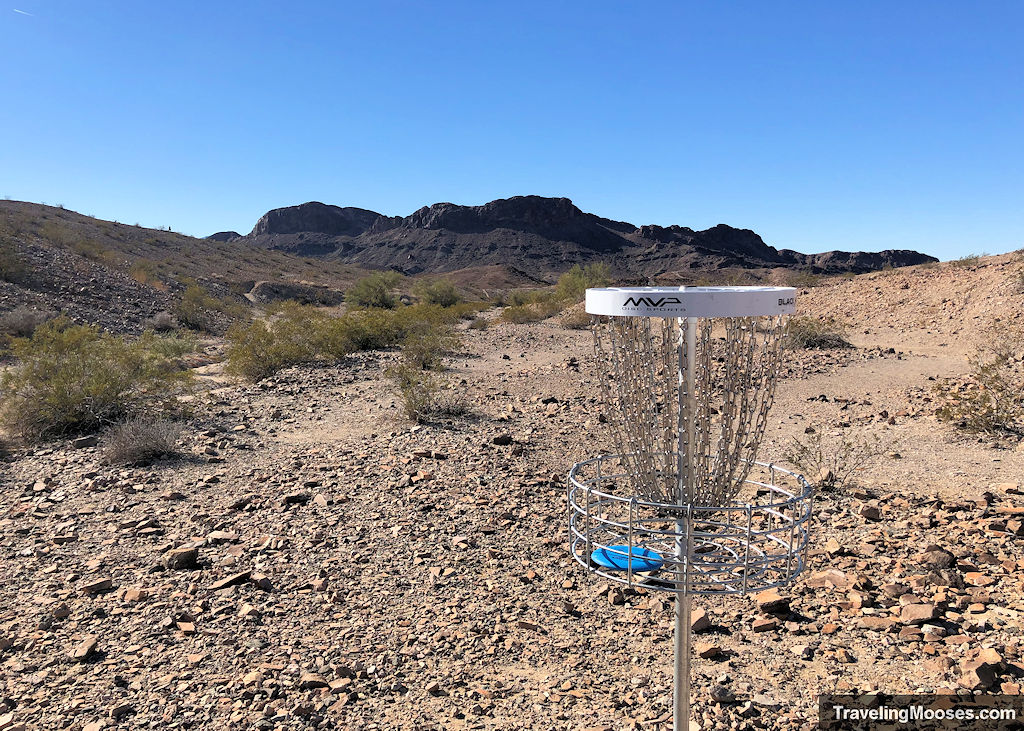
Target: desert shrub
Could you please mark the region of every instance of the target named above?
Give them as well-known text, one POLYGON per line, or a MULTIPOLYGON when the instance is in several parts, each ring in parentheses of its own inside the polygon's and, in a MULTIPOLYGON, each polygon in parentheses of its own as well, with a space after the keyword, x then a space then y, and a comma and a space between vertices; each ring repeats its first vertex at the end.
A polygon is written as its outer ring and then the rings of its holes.
POLYGON ((553 293, 545 290, 518 289, 505 293, 503 299, 504 305, 513 307, 522 306, 553 297, 553 293))
POLYGON ((348 346, 333 328, 333 318, 314 308, 295 304, 283 305, 279 314, 268 321, 256 320, 246 324, 238 322, 227 331, 227 373, 257 382, 285 367, 324 359, 341 357, 349 351, 348 346))
POLYGON ((560 276, 556 286, 556 296, 560 299, 575 302, 582 301, 585 295, 585 289, 592 287, 603 287, 611 283, 611 270, 606 262, 594 262, 582 267, 577 264, 560 276))
POLYGON ((0 333, 14 337, 29 337, 41 325, 55 316, 53 312, 37 310, 21 304, 13 310, 0 316, 0 333))
POLYGON ((224 323, 245 319, 248 313, 243 305, 215 297, 197 283, 192 283, 187 286, 174 310, 174 314, 181 325, 197 331, 217 334, 224 331, 224 323))
POLYGON ((113 426, 104 434, 101 444, 103 458, 106 463, 118 465, 137 465, 146 464, 158 458, 175 454, 177 450, 176 446, 181 430, 180 423, 150 416, 140 416, 128 419, 113 426))
POLYGON ((479 312, 489 309, 492 306, 490 302, 477 301, 475 302, 460 302, 447 308, 450 313, 458 319, 466 321, 470 321, 474 320, 479 312))
POLYGON ((18 363, 0 377, 0 390, 4 395, 0 407, 0 421, 14 433, 24 438, 34 439, 54 435, 94 430, 145 409, 166 408, 173 404, 176 393, 189 382, 191 374, 153 347, 152 336, 131 340, 101 332, 96 326, 74 325, 63 317, 38 327, 31 337, 14 340, 13 351, 18 363))
POLYGON ((983 252, 979 254, 969 254, 951 261, 951 265, 957 268, 966 268, 978 266, 981 258, 988 255, 987 253, 983 252))
POLYGON ((468 412, 468 406, 461 392, 453 389, 435 372, 421 369, 413 363, 404 360, 388 370, 387 375, 396 385, 400 396, 404 411, 409 418, 419 423, 431 421, 440 418, 462 416, 468 412))
POLYGON ((138 260, 129 268, 129 274, 134 281, 154 288, 160 291, 167 291, 167 285, 158 276, 155 264, 148 260, 138 260))
POLYGON ((944 403, 935 410, 939 419, 950 422, 962 430, 973 433, 1019 435, 1024 434, 1024 328, 1019 326, 992 328, 975 354, 969 359, 970 371, 965 382, 959 382, 948 379, 939 383, 937 389, 944 403))
POLYGON ((27 267, 23 260, 16 250, 13 244, 9 241, 0 241, 0 280, 11 282, 18 282, 24 277, 27 272, 27 267))
POLYGON ((808 480, 823 489, 840 488, 846 485, 855 472, 865 467, 885 452, 879 438, 866 435, 851 435, 843 433, 833 437, 828 437, 818 428, 803 438, 793 438, 783 454, 784 458, 799 469, 808 480))
POLYGON ((340 318, 335 327, 335 337, 349 344, 353 351, 379 350, 397 346, 404 337, 404 332, 394 311, 377 309, 369 309, 350 313, 340 318))
POLYGON ((450 307, 459 303, 462 299, 454 284, 449 279, 438 279, 418 282, 413 289, 413 293, 425 304, 433 304, 445 307, 450 307))
POLYGON ((787 326, 784 338, 784 346, 791 349, 831 349, 852 348, 853 346, 846 337, 845 329, 832 317, 821 318, 806 316, 797 316, 791 318, 787 326))
POLYGON ((416 305, 399 307, 393 310, 374 308, 358 310, 336 317, 314 307, 286 303, 275 309, 276 314, 268 320, 235 325, 228 331, 227 368, 229 373, 250 380, 257 381, 285 367, 305 363, 334 361, 356 351, 388 349, 405 343, 409 346, 409 354, 424 368, 436 367, 441 354, 456 346, 458 342, 451 327, 458 317, 449 310, 436 305, 416 305))
POLYGON ((559 319, 559 323, 565 328, 575 330, 586 329, 590 327, 592 322, 592 317, 582 306, 578 306, 566 310, 559 319))
POLYGON ((506 307, 501 314, 501 319, 506 322, 518 324, 537 322, 549 318, 560 311, 561 305, 553 300, 540 300, 533 303, 506 307))
POLYGON ((821 275, 805 270, 789 270, 784 274, 783 279, 785 286, 800 288, 811 288, 819 285, 822 279, 821 275))
POLYGON ((489 324, 488 320, 485 318, 477 316, 469 323, 468 328, 474 330, 484 330, 488 328, 489 324))
POLYGON ((459 340, 450 327, 443 325, 431 325, 424 328, 418 328, 409 333, 402 344, 402 355, 404 361, 423 370, 435 370, 441 367, 444 355, 459 345, 459 340))
POLYGON ((397 306, 397 300, 393 292, 401 280, 401 275, 392 271, 376 272, 360 279, 346 292, 346 302, 357 307, 371 307, 391 309, 397 306))
POLYGON ((161 357, 171 360, 181 359, 184 355, 197 351, 198 343, 196 336, 188 332, 169 334, 158 334, 152 331, 145 331, 138 339, 138 344, 147 350, 161 357))
POLYGON ((500 319, 505 322, 516 324, 522 324, 536 322, 544 318, 528 305, 523 304, 521 305, 512 305, 505 308, 500 315, 500 319))
POLYGON ((177 329, 178 325, 177 321, 171 313, 166 311, 160 311, 144 322, 144 326, 149 329, 159 333, 169 332, 177 329))

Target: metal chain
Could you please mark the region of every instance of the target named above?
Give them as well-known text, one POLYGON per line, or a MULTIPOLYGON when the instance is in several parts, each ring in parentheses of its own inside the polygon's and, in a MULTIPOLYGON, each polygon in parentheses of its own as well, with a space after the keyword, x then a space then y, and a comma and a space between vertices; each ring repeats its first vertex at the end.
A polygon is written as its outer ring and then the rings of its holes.
MULTIPOLYGON (((774 393, 785 320, 784 316, 703 319, 698 322, 695 350, 695 412, 691 421, 695 432, 695 451, 689 463, 694 471, 692 506, 720 506, 730 504, 743 485, 762 439, 774 393)), ((595 352, 604 372, 605 402, 611 406, 609 417, 620 453, 628 455, 628 473, 635 494, 649 500, 671 504, 679 503, 675 493, 680 479, 678 462, 680 409, 688 408, 685 400, 678 399, 679 337, 684 321, 668 318, 598 317, 593 324, 595 352)), ((683 348, 682 358, 690 357, 683 348)))

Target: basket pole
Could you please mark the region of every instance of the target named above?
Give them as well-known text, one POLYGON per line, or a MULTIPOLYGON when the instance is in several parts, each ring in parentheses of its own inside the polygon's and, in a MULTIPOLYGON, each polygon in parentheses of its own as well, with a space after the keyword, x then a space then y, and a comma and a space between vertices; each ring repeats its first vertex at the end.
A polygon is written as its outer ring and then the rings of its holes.
POLYGON ((683 574, 681 586, 677 575, 677 591, 675 609, 673 722, 674 731, 688 731, 690 714, 691 612, 690 578, 692 551, 692 503, 694 499, 695 481, 693 471, 695 460, 696 435, 694 431, 694 419, 696 407, 695 384, 697 317, 679 318, 680 333, 678 345, 679 381, 679 442, 677 450, 677 504, 689 506, 685 515, 676 522, 676 549, 677 567, 681 561, 683 574))

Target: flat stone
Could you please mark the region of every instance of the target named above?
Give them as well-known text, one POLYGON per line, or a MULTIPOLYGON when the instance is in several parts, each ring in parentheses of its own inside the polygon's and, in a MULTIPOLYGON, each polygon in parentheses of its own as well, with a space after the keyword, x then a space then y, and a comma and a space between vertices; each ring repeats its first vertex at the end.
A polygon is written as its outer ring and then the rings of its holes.
POLYGON ((790 606, 790 599, 780 595, 777 589, 772 588, 758 593, 754 597, 759 609, 764 612, 772 614, 784 614, 789 612, 790 606))
POLYGON ((323 676, 316 674, 307 672, 303 672, 300 677, 299 684, 299 688, 305 690, 320 688, 329 688, 329 683, 323 676))
POLYGON ((99 594, 110 590, 113 584, 112 578, 106 577, 105 578, 95 579, 88 582, 80 587, 83 592, 90 594, 99 594))
POLYGON ((858 514, 867 521, 872 521, 872 522, 881 520, 881 512, 877 505, 864 504, 859 507, 858 514))
POLYGON ((167 569, 178 570, 197 568, 198 551, 195 547, 179 547, 171 550, 164 554, 162 562, 167 569))
POLYGON ((981 587, 988 586, 995 583, 997 580, 981 572, 973 571, 964 574, 964 580, 966 583, 976 587, 981 587))
POLYGON ((142 601, 148 598, 148 591, 143 588, 129 588, 124 591, 123 598, 125 601, 132 602, 137 602, 142 601))
POLYGON ((70 659, 75 662, 83 662, 92 656, 96 651, 98 643, 98 637, 95 635, 88 635, 74 648, 73 648, 69 654, 70 659))
POLYGON ((232 586, 242 584, 250 580, 251 576, 251 571, 243 571, 226 577, 215 582, 211 585, 210 589, 214 591, 219 591, 232 586))
POLYGON ((900 615, 900 621, 904 624, 921 624, 937 618, 939 614, 938 610, 934 604, 930 603, 922 603, 918 604, 908 604, 903 606, 900 615))
POLYGON ((236 532, 217 530, 208 534, 207 539, 210 543, 231 542, 237 541, 239 536, 236 532))
POLYGON ((695 653, 699 658, 706 659, 716 657, 722 654, 721 646, 711 643, 700 642, 695 645, 694 649, 695 653))

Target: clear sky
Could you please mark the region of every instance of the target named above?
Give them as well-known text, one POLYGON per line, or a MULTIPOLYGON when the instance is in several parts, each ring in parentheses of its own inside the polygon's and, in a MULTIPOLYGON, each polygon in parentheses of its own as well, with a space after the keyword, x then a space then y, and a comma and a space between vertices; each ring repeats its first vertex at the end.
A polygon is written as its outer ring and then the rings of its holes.
POLYGON ((749 2, 495 2, 285 1, 11 0, 0 13, 0 196, 57 204, 98 217, 204 235, 228 228, 246 233, 267 209, 314 200, 402 215, 436 201, 476 204, 520 193, 570 197, 581 209, 620 220, 707 228, 720 222, 756 230, 773 246, 800 250, 914 248, 945 258, 1024 248, 1024 3, 1015 1, 749 2))

